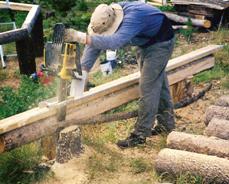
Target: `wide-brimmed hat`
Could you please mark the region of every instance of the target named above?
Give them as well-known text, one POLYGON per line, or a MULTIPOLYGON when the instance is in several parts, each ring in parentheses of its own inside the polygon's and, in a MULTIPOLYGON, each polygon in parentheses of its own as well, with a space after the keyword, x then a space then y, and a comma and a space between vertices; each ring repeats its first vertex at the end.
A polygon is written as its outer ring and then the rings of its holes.
POLYGON ((122 7, 118 4, 113 4, 109 5, 105 4, 99 4, 101 5, 97 6, 93 13, 91 17, 90 23, 88 27, 88 34, 91 35, 110 35, 116 32, 123 19, 124 14, 123 11, 122 7))

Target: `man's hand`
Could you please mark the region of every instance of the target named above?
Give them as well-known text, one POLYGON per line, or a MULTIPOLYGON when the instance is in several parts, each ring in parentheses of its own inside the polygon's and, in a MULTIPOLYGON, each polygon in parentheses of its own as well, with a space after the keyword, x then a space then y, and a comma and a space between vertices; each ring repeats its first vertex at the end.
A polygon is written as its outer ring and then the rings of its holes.
POLYGON ((82 75, 78 75, 80 74, 76 71, 73 71, 74 79, 86 81, 88 80, 88 72, 84 70, 82 71, 82 75))
POLYGON ((65 30, 64 41, 67 42, 77 42, 82 44, 86 44, 87 42, 87 34, 82 32, 78 31, 75 30, 70 28, 71 29, 67 29, 65 30))

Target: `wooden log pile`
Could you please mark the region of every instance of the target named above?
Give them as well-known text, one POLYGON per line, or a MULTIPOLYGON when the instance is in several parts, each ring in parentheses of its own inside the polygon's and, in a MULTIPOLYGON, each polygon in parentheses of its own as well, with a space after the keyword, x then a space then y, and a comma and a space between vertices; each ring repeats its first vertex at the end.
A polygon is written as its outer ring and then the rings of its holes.
POLYGON ((155 167, 158 172, 163 173, 167 172, 173 175, 178 175, 182 173, 186 174, 187 173, 203 177, 205 182, 210 183, 228 183, 229 179, 229 122, 228 118, 229 112, 229 95, 222 97, 216 102, 214 106, 210 106, 207 110, 205 116, 205 122, 207 126, 205 130, 205 135, 196 135, 179 132, 173 132, 168 135, 167 140, 167 144, 168 148, 164 149, 160 152, 156 161, 155 167))
POLYGON ((220 26, 224 19, 225 20, 228 15, 229 1, 221 0, 172 0, 172 4, 174 5, 176 12, 177 10, 178 15, 189 17, 196 19, 200 21, 203 20, 207 20, 211 23, 212 27, 216 27, 220 26))

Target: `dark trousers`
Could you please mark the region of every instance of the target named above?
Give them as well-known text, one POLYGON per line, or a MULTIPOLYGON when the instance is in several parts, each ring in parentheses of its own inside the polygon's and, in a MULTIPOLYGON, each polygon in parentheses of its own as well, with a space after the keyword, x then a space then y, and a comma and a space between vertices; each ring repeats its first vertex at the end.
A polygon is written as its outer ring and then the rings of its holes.
POLYGON ((142 135, 146 137, 151 135, 151 129, 154 125, 155 119, 157 118, 159 125, 169 131, 175 128, 175 123, 174 119, 173 106, 169 89, 168 81, 167 76, 165 70, 167 63, 170 58, 174 47, 175 39, 171 39, 171 40, 159 43, 153 45, 143 49, 139 48, 137 53, 138 63, 140 67, 141 76, 140 79, 140 96, 138 118, 135 127, 134 133, 142 135))

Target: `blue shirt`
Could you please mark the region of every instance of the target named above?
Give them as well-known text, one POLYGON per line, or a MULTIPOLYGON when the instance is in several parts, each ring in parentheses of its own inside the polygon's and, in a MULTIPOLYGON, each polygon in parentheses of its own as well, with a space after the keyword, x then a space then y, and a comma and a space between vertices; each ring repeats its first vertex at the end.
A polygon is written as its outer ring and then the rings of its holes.
POLYGON ((82 69, 89 71, 92 67, 98 57, 101 50, 105 50, 109 49, 113 50, 117 49, 126 45, 140 46, 145 44, 150 39, 146 37, 150 37, 155 36, 158 32, 161 26, 164 16, 164 14, 158 9, 152 6, 145 3, 137 2, 122 2, 118 3, 123 7, 124 16, 123 20, 117 31, 114 34, 107 36, 100 35, 92 36, 91 37, 92 42, 91 45, 86 45, 83 53, 82 60, 82 69))

